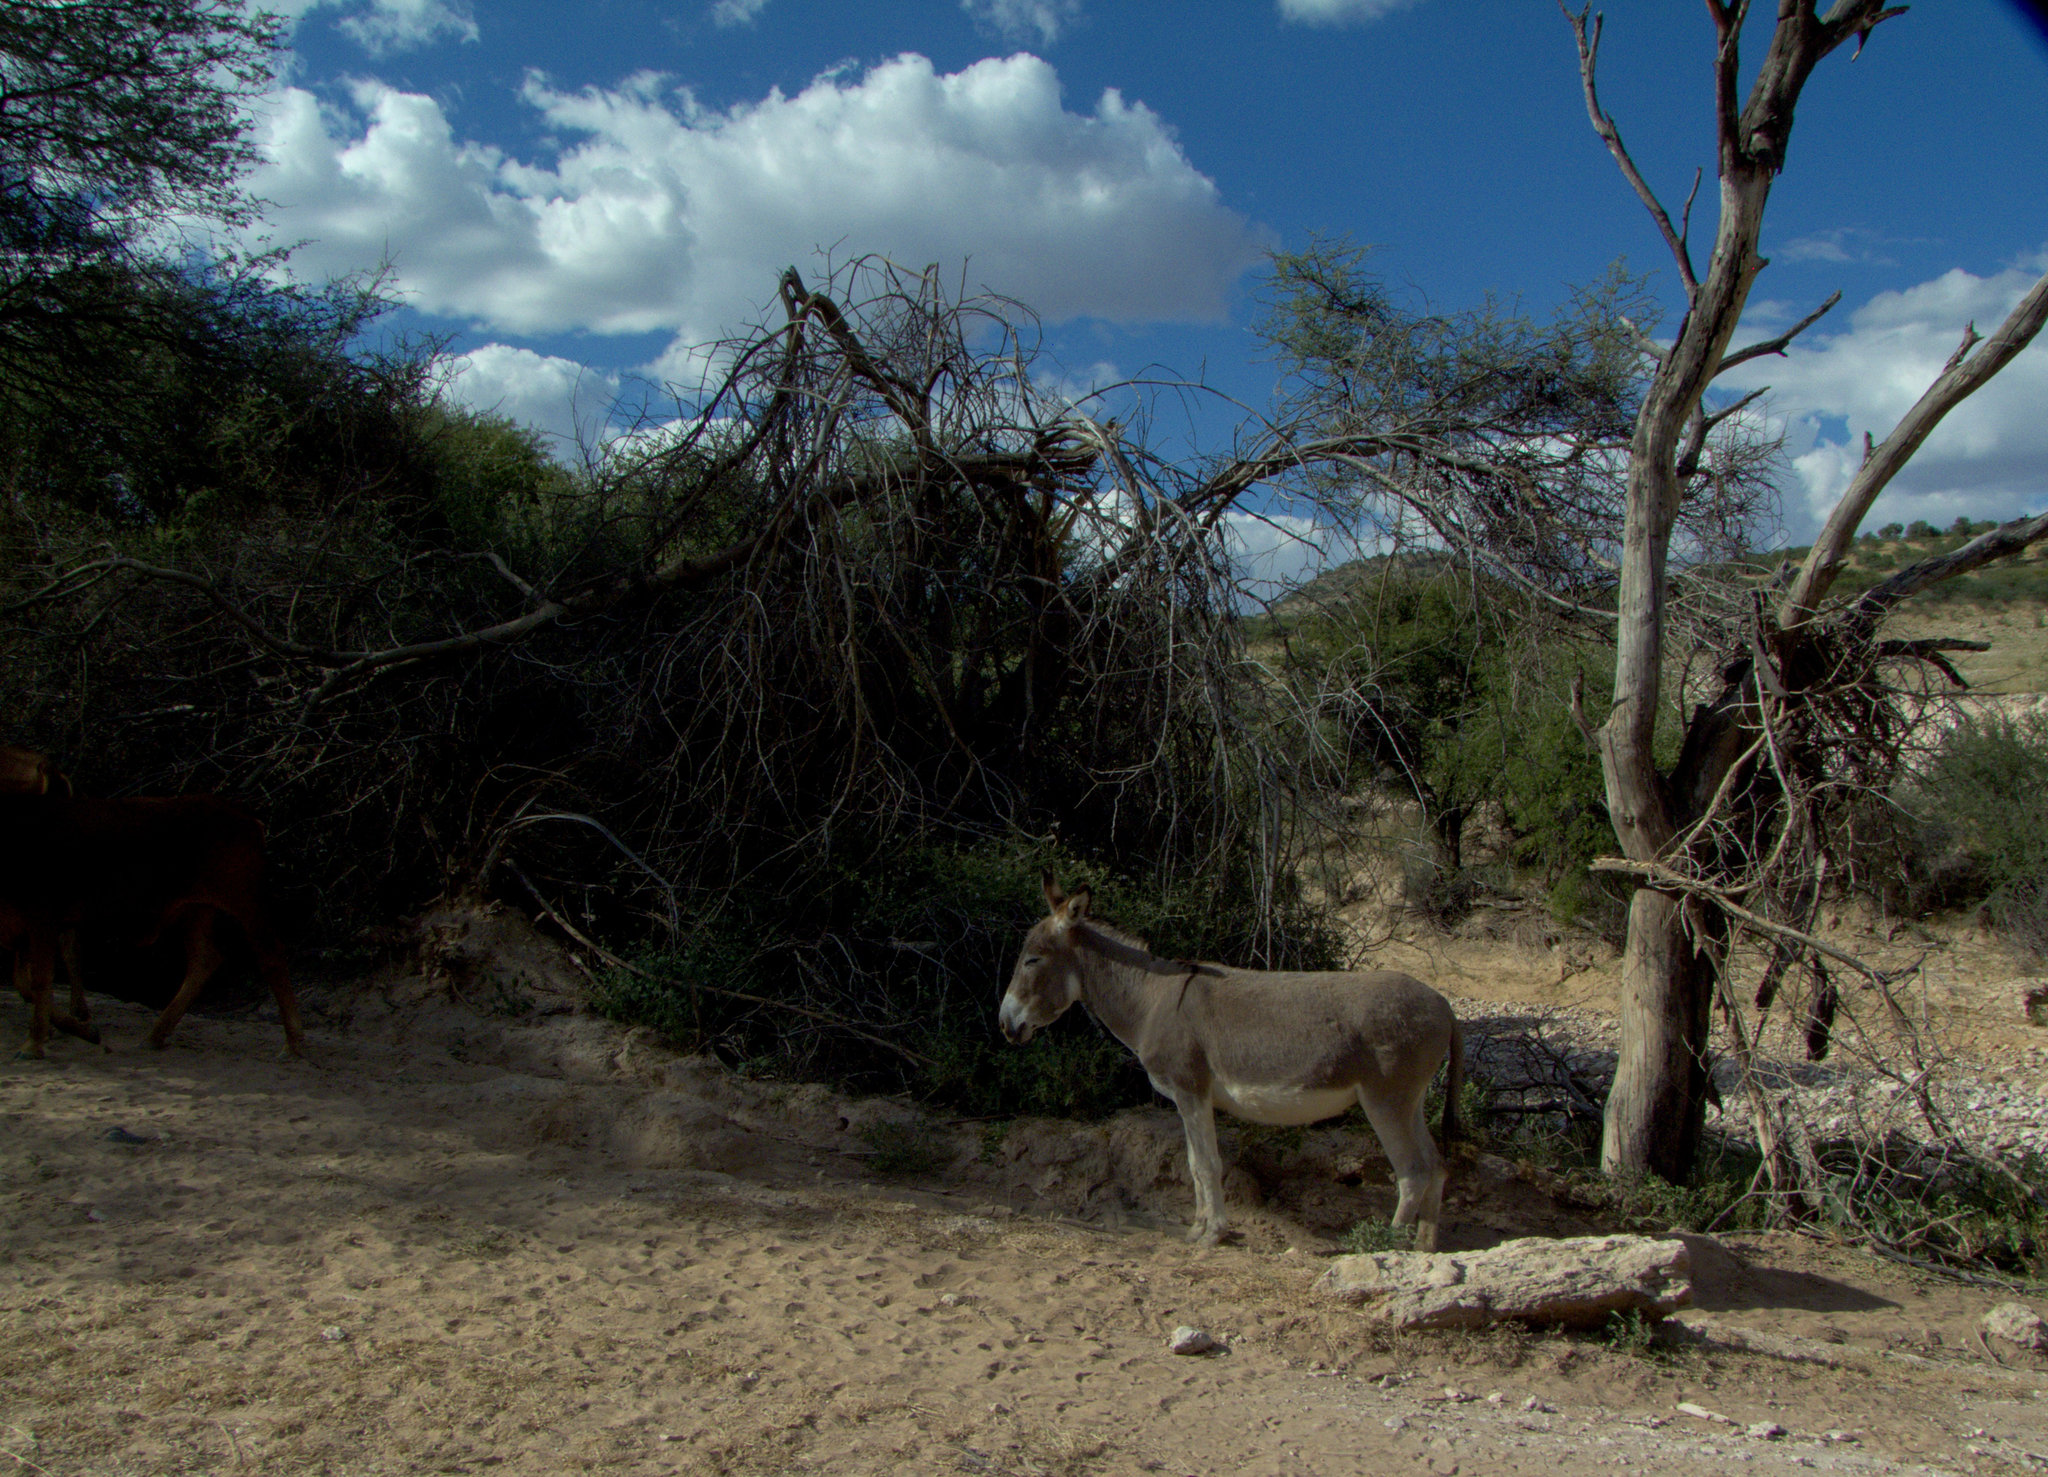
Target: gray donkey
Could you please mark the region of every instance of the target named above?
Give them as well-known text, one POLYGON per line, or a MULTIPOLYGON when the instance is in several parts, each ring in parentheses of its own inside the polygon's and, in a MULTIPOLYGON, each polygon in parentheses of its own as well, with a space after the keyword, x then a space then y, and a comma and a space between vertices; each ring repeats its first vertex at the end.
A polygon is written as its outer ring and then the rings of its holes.
POLYGON ((1020 1045, 1078 1001, 1138 1057, 1156 1089, 1174 1102, 1182 1117, 1197 1208, 1189 1239, 1214 1244, 1226 1226, 1213 1110, 1220 1106, 1240 1118, 1271 1125, 1302 1125, 1342 1113, 1355 1103, 1363 1109, 1392 1164, 1399 1191, 1395 1225, 1416 1224, 1415 1248, 1434 1251, 1446 1171, 1423 1117, 1424 1096, 1440 1062, 1450 1062, 1442 1130, 1446 1144, 1456 1133, 1456 1104, 1463 1078, 1463 1033, 1445 997, 1411 976, 1396 972, 1265 972, 1161 959, 1140 942, 1091 917, 1086 887, 1066 896, 1048 870, 1043 883, 1050 914, 1029 932, 1000 1007, 1000 1026, 1009 1040, 1020 1045))

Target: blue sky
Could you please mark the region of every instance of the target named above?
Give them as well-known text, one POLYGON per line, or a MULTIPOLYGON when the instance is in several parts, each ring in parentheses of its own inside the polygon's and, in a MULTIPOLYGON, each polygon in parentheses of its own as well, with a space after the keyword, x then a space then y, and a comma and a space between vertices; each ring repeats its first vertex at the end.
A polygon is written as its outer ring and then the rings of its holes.
MULTIPOLYGON (((267 229, 309 279, 390 262, 406 326, 450 333, 462 361, 451 394, 557 431, 597 427, 618 384, 688 378, 694 347, 760 315, 782 267, 875 251, 1022 298, 1040 312, 1056 372, 1077 386, 1165 369, 1263 407, 1275 380, 1249 331, 1265 252, 1336 234, 1374 245, 1380 273, 1418 307, 1467 308, 1491 291, 1542 312, 1620 257, 1649 271, 1668 306, 1677 284, 1653 229, 1587 124, 1569 27, 1550 0, 665 0, 587 0, 575 6, 470 0, 297 0, 290 66, 257 125, 269 159, 251 183, 270 204, 267 229)), ((1831 57, 1809 86, 1767 223, 1752 325, 1781 327, 1839 288, 1844 300, 1791 357, 1752 366, 1788 439, 1785 532, 1808 534, 1847 475, 1866 429, 1881 437, 1938 368, 1970 318, 1987 329, 2048 264, 2048 27, 2016 0, 1943 0, 1881 26, 1859 59, 1831 57)), ((1711 168, 1710 27, 1702 5, 1621 0, 1607 10, 1601 97, 1649 178, 1676 210, 1698 165, 1711 168)), ((1876 520, 2007 516, 2048 505, 2048 349, 2037 346, 1943 429, 1877 510, 1876 520)), ((1712 176, 1703 184, 1694 239, 1712 237, 1712 176)), ((1773 6, 1758 4, 1749 53, 1759 55, 1773 6)), ((1215 438, 1228 418, 1211 413, 1190 430, 1215 438)))

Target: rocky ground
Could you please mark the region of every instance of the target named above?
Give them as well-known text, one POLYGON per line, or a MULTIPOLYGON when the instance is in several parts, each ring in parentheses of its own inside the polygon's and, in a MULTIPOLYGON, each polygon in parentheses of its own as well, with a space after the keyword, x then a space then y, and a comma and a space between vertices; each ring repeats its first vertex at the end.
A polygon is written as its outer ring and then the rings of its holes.
MULTIPOLYGON (((101 1000, 113 1053, 62 1040, 46 1062, 0 1061, 0 1469, 47 1474, 531 1472, 1274 1473, 1773 1470, 1994 1472, 2048 1466, 2048 1359, 1981 1338, 1978 1320, 2007 1293, 1940 1280, 1800 1237, 1750 1236, 1695 1244, 1695 1304, 1650 1342, 1526 1330, 1399 1336, 1311 1291, 1346 1227, 1392 1205, 1370 1136, 1324 1129, 1295 1142, 1248 1131, 1226 1137, 1237 1243, 1195 1251, 1177 1236, 1191 1203, 1172 1114, 1145 1110, 1100 1125, 931 1123, 901 1105, 736 1078, 575 1010, 574 975, 510 922, 488 922, 476 956, 515 969, 540 1008, 517 1019, 490 1013, 474 973, 402 971, 312 996, 311 1061, 279 1061, 274 1021, 194 1014, 165 1053, 140 1050, 144 1012, 101 1000), (1222 1349, 1184 1358, 1166 1347, 1179 1325, 1207 1329, 1222 1349)), ((1569 1049, 1597 1053, 1612 1009, 1605 964, 1481 940, 1402 944, 1476 1022, 1541 1019, 1569 1049)), ((1494 1157, 1460 1162, 1447 1207, 1447 1248, 1601 1229, 1536 1176, 1494 1157)), ((1973 1075, 2039 1132, 2028 1024, 1955 949, 1951 1025, 1973 1075)))

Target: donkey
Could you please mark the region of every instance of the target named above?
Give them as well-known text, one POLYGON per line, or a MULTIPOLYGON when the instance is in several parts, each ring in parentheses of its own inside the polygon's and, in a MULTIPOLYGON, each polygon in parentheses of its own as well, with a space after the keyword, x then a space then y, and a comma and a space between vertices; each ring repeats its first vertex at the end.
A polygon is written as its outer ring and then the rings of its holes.
POLYGON ((1188 1239, 1214 1245, 1226 1227, 1214 1114, 1218 1105, 1244 1120, 1273 1125, 1301 1125, 1341 1114, 1355 1103, 1363 1109, 1393 1166, 1399 1193, 1394 1225, 1415 1224, 1415 1249, 1434 1251, 1447 1171, 1423 1119, 1424 1097, 1441 1061, 1449 1062, 1442 1132, 1447 1145, 1457 1131, 1456 1105, 1463 1078, 1463 1033, 1445 997, 1411 976, 1395 972, 1266 972, 1161 959, 1140 942, 1091 917, 1088 888, 1065 895, 1048 869, 1043 884, 1050 915, 1031 928, 1001 1004, 998 1021, 1007 1039, 1020 1046, 1078 1001, 1138 1057, 1156 1090, 1173 1101, 1181 1115, 1197 1208, 1188 1239))

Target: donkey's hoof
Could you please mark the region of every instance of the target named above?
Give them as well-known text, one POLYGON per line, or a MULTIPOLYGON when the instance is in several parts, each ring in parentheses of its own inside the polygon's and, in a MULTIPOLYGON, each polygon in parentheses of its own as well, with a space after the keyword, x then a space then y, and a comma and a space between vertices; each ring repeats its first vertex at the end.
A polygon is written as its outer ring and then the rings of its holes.
POLYGON ((1189 1228, 1184 1237, 1191 1244, 1203 1246, 1216 1246, 1224 1239, 1225 1229, 1222 1225, 1212 1225, 1197 1223, 1189 1228))

